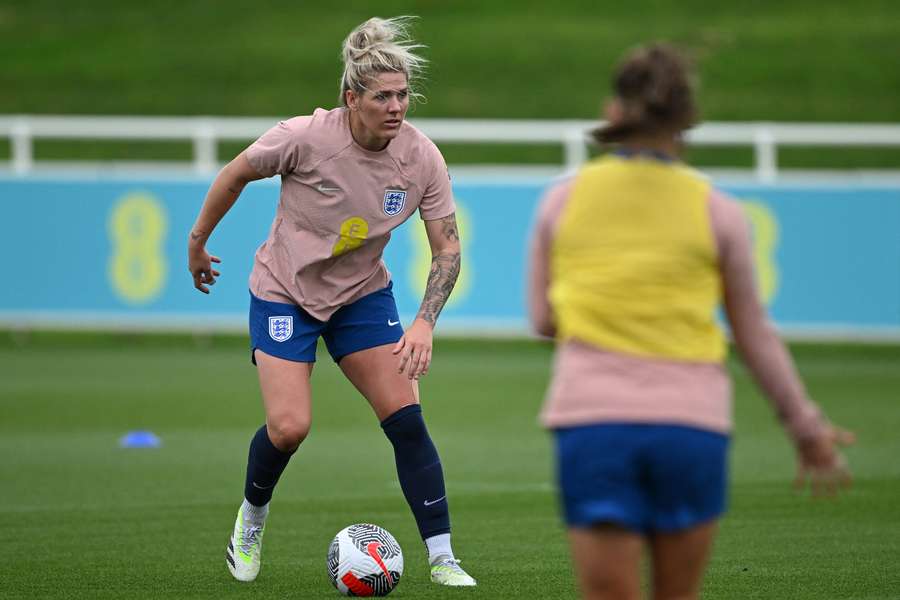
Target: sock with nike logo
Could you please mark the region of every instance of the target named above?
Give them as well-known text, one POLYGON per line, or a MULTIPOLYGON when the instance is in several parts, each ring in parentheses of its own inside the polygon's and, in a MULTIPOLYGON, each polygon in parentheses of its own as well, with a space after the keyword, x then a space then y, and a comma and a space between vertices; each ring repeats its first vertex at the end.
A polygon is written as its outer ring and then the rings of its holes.
POLYGON ((293 453, 282 452, 273 445, 268 435, 266 426, 264 424, 255 434, 250 445, 245 483, 245 498, 251 504, 257 506, 264 506, 270 501, 275 485, 288 463, 293 453))
POLYGON ((414 515, 421 535, 423 539, 450 532, 450 521, 442 468, 438 454, 425 426, 420 405, 407 405, 380 422, 385 434, 393 445, 397 470, 401 487, 414 515))

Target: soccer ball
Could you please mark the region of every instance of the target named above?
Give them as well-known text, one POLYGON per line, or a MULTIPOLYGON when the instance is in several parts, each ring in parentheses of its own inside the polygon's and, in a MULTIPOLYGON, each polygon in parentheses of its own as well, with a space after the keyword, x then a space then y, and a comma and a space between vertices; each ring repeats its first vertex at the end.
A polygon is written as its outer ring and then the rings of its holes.
POLYGON ((327 567, 332 584, 345 596, 386 596, 397 586, 403 571, 403 557, 401 549, 395 538, 386 530, 376 525, 362 523, 348 526, 337 533, 330 545, 327 556, 327 567))

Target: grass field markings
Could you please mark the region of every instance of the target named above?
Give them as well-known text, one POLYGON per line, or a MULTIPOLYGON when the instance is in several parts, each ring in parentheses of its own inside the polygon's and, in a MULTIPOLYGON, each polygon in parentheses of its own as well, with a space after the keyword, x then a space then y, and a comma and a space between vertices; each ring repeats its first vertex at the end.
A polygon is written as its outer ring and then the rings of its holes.
POLYGON ((454 492, 479 493, 491 494, 496 493, 502 494, 528 492, 549 493, 555 491, 555 487, 550 481, 522 483, 513 483, 470 481, 463 482, 457 481, 449 481, 446 486, 454 492))
MULTIPOLYGON (((195 501, 181 501, 177 503, 155 502, 132 502, 124 503, 120 501, 98 502, 85 502, 41 505, 31 504, 0 505, 0 513, 16 513, 69 512, 79 514, 83 512, 112 513, 127 513, 133 511, 153 509, 163 511, 175 511, 181 509, 193 511, 197 509, 211 510, 227 506, 226 514, 230 514, 236 510, 231 504, 239 505, 240 503, 225 504, 221 501, 213 502, 199 499, 195 501)), ((231 521, 235 520, 232 514, 231 521)))
MULTIPOLYGON (((112 510, 123 513, 142 510, 161 510, 170 511, 203 509, 208 510, 222 506, 222 500, 212 501, 207 499, 185 500, 181 499, 177 502, 160 501, 126 502, 117 499, 106 502, 94 502, 0 505, 0 512, 23 514, 27 513, 90 512, 104 513, 112 510)), ((395 481, 385 481, 380 488, 384 491, 379 492, 373 485, 367 486, 364 490, 325 494, 304 492, 287 495, 283 493, 279 503, 296 503, 308 507, 312 505, 352 502, 364 499, 371 503, 392 502, 398 499, 399 484, 395 481)), ((495 483, 472 481, 450 481, 446 483, 451 496, 471 496, 505 494, 534 493, 543 495, 555 492, 555 486, 549 482, 535 482, 519 484, 511 483, 495 483)))
MULTIPOLYGON (((547 481, 519 483, 514 483, 475 481, 463 481, 448 479, 445 484, 451 496, 463 491, 469 495, 476 493, 496 493, 503 494, 508 493, 537 492, 541 493, 554 492, 556 488, 551 482, 547 481)), ((394 480, 385 483, 386 487, 395 490, 401 489, 398 481, 394 480)))
MULTIPOLYGON (((895 361, 888 359, 873 359, 869 360, 849 359, 799 358, 795 362, 802 375, 809 376, 823 377, 870 376, 900 378, 900 369, 895 361)), ((732 375, 742 378, 750 378, 749 372, 742 366, 732 366, 732 375)))

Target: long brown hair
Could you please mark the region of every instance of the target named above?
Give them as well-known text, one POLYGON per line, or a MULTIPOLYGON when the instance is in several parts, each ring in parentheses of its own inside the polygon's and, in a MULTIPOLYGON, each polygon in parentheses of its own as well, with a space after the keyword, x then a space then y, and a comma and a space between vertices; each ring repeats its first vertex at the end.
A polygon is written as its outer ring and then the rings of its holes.
POLYGON ((686 58, 673 47, 662 42, 632 50, 618 66, 612 82, 613 91, 623 110, 623 117, 620 121, 602 126, 593 132, 595 139, 602 144, 616 143, 633 135, 670 133, 676 135, 694 125, 697 119, 697 110, 695 104, 691 68, 686 58))

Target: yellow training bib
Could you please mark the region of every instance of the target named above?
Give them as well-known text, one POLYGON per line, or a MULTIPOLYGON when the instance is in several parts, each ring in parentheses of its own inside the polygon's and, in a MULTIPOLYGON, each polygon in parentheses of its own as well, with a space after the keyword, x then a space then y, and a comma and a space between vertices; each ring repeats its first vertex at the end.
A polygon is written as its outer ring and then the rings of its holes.
POLYGON ((553 306, 560 340, 574 338, 610 350, 657 358, 720 363, 725 355, 724 337, 714 317, 722 295, 716 248, 708 211, 709 183, 693 171, 681 165, 652 159, 606 156, 591 162, 578 173, 557 227, 552 248, 550 300, 553 306))

